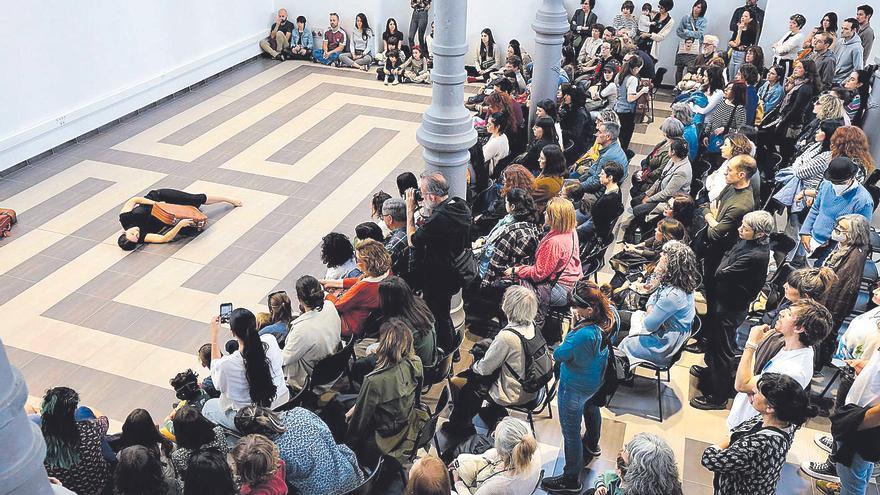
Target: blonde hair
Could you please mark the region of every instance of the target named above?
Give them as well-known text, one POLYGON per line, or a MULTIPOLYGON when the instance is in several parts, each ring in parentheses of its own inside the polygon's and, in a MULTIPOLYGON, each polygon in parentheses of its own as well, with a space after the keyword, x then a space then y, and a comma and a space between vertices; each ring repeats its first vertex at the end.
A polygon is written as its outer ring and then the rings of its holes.
POLYGON ((562 233, 571 232, 577 225, 575 210, 571 201, 565 198, 559 197, 554 197, 548 202, 545 214, 547 223, 552 231, 562 233))
POLYGON ((835 119, 843 119, 844 107, 843 101, 833 94, 823 94, 818 98, 818 102, 821 106, 820 111, 816 114, 816 118, 820 120, 835 119))
POLYGON ((257 330, 260 330, 271 324, 272 324, 271 317, 270 313, 264 312, 258 312, 256 315, 256 324, 257 330))
POLYGON ((531 434, 528 425, 521 420, 508 416, 499 422, 495 430, 495 440, 494 445, 505 465, 513 468, 515 474, 522 474, 528 470, 538 447, 535 439, 531 434))
POLYGON ((377 361, 376 368, 377 370, 391 367, 400 363, 404 358, 413 356, 414 352, 413 347, 413 333, 409 326, 400 318, 395 317, 390 319, 381 325, 379 332, 380 334, 377 351, 377 361))
POLYGON ((267 437, 259 434, 251 434, 242 438, 233 449, 232 454, 235 464, 236 472, 242 483, 254 487, 264 484, 273 478, 280 467, 281 460, 277 445, 267 437))
POLYGON ((391 258, 389 253, 383 244, 373 239, 366 239, 358 242, 356 246, 356 253, 358 260, 362 262, 367 276, 376 277, 386 273, 390 269, 391 263, 391 258))

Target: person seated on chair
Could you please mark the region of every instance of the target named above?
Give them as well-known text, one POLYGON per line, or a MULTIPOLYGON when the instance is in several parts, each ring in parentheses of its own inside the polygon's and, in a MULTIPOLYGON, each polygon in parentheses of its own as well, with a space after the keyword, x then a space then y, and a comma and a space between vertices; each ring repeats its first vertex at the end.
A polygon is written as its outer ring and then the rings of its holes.
POLYGON ((750 401, 750 397, 754 392, 762 373, 776 373, 786 375, 792 378, 804 388, 808 387, 813 376, 814 347, 830 332, 833 320, 830 312, 821 304, 809 299, 802 299, 781 311, 774 327, 767 325, 758 325, 751 328, 747 343, 736 372, 735 387, 738 393, 734 399, 727 421, 728 428, 732 429, 743 422, 756 416, 758 412, 750 401))
POLYGON ((615 298, 619 298, 619 294, 616 290, 628 282, 631 288, 640 286, 640 293, 649 294, 659 283, 664 268, 660 267, 658 263, 663 245, 672 240, 687 242, 688 238, 687 232, 683 224, 674 218, 664 217, 658 223, 652 236, 637 244, 623 243, 622 249, 613 255, 609 261, 611 268, 616 272, 610 283, 615 290, 615 298))
POLYGON ((352 241, 344 234, 332 232, 322 237, 321 250, 321 260, 326 267, 327 265, 327 270, 323 278, 326 280, 338 280, 360 276, 363 272, 358 268, 352 241))
POLYGON ((484 287, 503 278, 505 270, 511 266, 522 265, 532 262, 541 236, 538 224, 538 215, 533 199, 527 191, 519 188, 510 188, 504 198, 505 209, 509 213, 499 221, 487 236, 478 238, 473 245, 477 260, 478 274, 484 287))
MULTIPOLYGON (((306 275, 299 278, 296 283, 296 292, 300 314, 292 323, 282 353, 282 364, 286 382, 293 390, 302 390, 305 385, 307 377, 311 374, 317 362, 335 352, 341 344, 340 332, 341 320, 333 302, 325 300, 325 293, 319 281, 311 276, 306 275)), ((330 383, 313 391, 319 394, 330 388, 334 384, 330 383)))
POLYGON ((345 50, 348 43, 346 31, 339 26, 339 16, 335 13, 331 13, 329 17, 330 26, 324 33, 324 37, 322 47, 313 49, 313 55, 316 61, 325 65, 329 65, 333 62, 338 60, 340 54, 345 50))
POLYGON ((119 220, 124 230, 123 234, 118 237, 118 244, 120 248, 127 251, 135 249, 139 243, 167 243, 175 239, 182 229, 196 225, 192 220, 186 219, 180 221, 163 235, 159 233, 170 227, 156 218, 151 213, 153 205, 158 202, 196 207, 224 202, 236 207, 243 205, 239 200, 227 197, 202 194, 192 194, 172 189, 151 190, 145 197, 133 197, 126 202, 120 211, 119 220))
POLYGON ((289 393, 284 381, 281 352, 276 339, 271 335, 257 335, 255 315, 247 309, 237 308, 229 315, 229 326, 237 344, 237 350, 228 355, 221 357, 218 336, 220 321, 220 316, 213 317, 210 324, 212 353, 211 374, 214 384, 221 394, 219 398, 206 401, 201 413, 213 423, 234 430, 234 415, 237 410, 249 404, 277 407, 287 402, 289 393))
POLYGON ((418 405, 423 377, 423 366, 413 349, 413 334, 407 323, 397 317, 381 324, 376 369, 366 376, 354 406, 346 413, 348 426, 344 442, 354 450, 362 464, 375 465, 381 455, 389 455, 404 464, 408 453, 402 444, 408 432, 411 412, 418 405))
POLYGON ((235 418, 236 428, 245 435, 261 434, 273 441, 278 448, 279 456, 284 464, 286 482, 300 495, 322 495, 328 493, 347 493, 363 483, 363 473, 359 466, 356 454, 345 444, 337 444, 328 426, 314 413, 302 407, 295 407, 289 411, 275 412, 270 409, 259 406, 248 406, 240 410, 235 418))
POLYGON ((504 200, 511 189, 518 188, 523 190, 533 197, 535 188, 535 177, 521 164, 510 164, 501 173, 500 180, 492 187, 483 192, 478 200, 482 201, 485 206, 481 211, 475 212, 471 229, 472 237, 477 238, 487 235, 497 223, 508 214, 504 200))
POLYGON ((564 183, 565 167, 566 169, 565 157, 562 150, 555 144, 549 144, 544 147, 539 155, 539 166, 541 173, 535 178, 535 188, 532 194, 538 211, 543 213, 551 199, 557 197, 561 190, 564 183))
POLYGON ((682 137, 672 138, 670 145, 670 151, 667 162, 660 168, 658 177, 642 194, 634 197, 632 201, 632 220, 628 228, 642 227, 642 230, 650 230, 649 217, 659 218, 667 207, 666 202, 677 194, 689 194, 692 180, 692 172, 691 163, 688 157, 688 144, 682 137))
POLYGON ((512 417, 505 417, 498 424, 494 431, 494 447, 479 455, 467 454, 460 454, 453 465, 458 466, 450 471, 455 483, 456 494, 486 495, 502 493, 508 495, 531 495, 535 490, 541 474, 541 458, 536 440, 532 434, 527 423, 512 417), (488 461, 489 469, 477 472, 466 469, 476 462, 481 464, 488 461))
POLYGON ((286 338, 291 327, 291 323, 293 319, 291 301, 289 297, 285 291, 278 291, 271 294, 267 297, 267 304, 269 309, 268 324, 259 330, 260 335, 269 334, 275 336, 279 343, 279 346, 283 346, 286 338))
POLYGON ((199 410, 192 406, 187 405, 178 410, 175 415, 173 422, 176 441, 176 448, 171 454, 171 461, 175 471, 175 477, 182 483, 185 478, 190 459, 197 451, 208 449, 215 449, 225 455, 228 451, 228 444, 226 440, 226 430, 221 426, 215 425, 203 416, 199 410))
POLYGON ((699 389, 705 393, 690 400, 692 407, 705 410, 714 409, 724 409, 733 389, 732 377, 737 349, 735 341, 737 328, 747 316, 750 303, 757 297, 766 280, 769 261, 769 235, 775 231, 775 221, 771 214, 761 209, 744 215, 742 225, 738 228, 740 240, 724 257, 714 274, 716 289, 713 308, 708 312, 705 360, 707 366, 699 376, 699 389))
POLYGON ((409 472, 406 487, 405 495, 452 495, 451 487, 452 485, 449 469, 442 459, 434 455, 426 455, 415 460, 409 472))
POLYGON ((368 318, 370 313, 380 308, 378 290, 379 283, 388 276, 391 263, 390 255, 383 244, 373 239, 368 239, 358 242, 356 249, 357 266, 364 274, 357 278, 348 278, 340 280, 320 280, 321 284, 327 289, 345 289, 344 293, 340 295, 329 293, 325 298, 334 304, 342 320, 342 326, 341 333, 343 337, 360 336, 364 325, 368 318))
POLYGON ((521 161, 522 165, 529 169, 533 174, 540 173, 539 158, 541 152, 545 146, 556 144, 560 141, 560 136, 556 136, 556 123, 551 117, 543 117, 535 120, 532 129, 534 137, 534 141, 529 147, 525 156, 521 161))
POLYGON ((622 339, 617 348, 628 358, 630 370, 643 361, 659 366, 666 366, 685 344, 690 335, 695 314, 694 294, 699 280, 699 275, 696 258, 690 247, 678 241, 670 241, 663 245, 660 264, 665 266, 658 288, 652 294, 648 300, 645 311, 637 311, 631 314, 624 311, 620 313, 623 326, 628 328, 629 335, 622 339))
MULTIPOLYGON (((604 187, 603 192, 588 210, 582 201, 580 208, 575 212, 578 223, 577 231, 582 243, 587 243, 597 238, 604 242, 610 241, 612 228, 624 210, 622 197, 619 185, 623 179, 624 173, 623 166, 615 162, 607 162, 603 167, 599 177, 600 184, 604 187)), ((579 183, 573 187, 580 187, 579 183)))
POLYGON ((288 19, 288 14, 286 9, 282 8, 278 12, 276 19, 270 27, 270 33, 268 37, 260 41, 259 45, 261 49, 271 57, 278 60, 285 60, 285 52, 289 50, 292 31, 294 30, 294 25, 288 19))
POLYGON ((598 148, 598 157, 589 166, 586 170, 582 170, 583 166, 574 170, 575 174, 570 174, 571 177, 576 178, 581 182, 584 192, 590 194, 595 194, 602 190, 602 186, 599 181, 599 175, 604 164, 608 162, 615 162, 621 164, 624 168, 624 176, 622 182, 626 177, 626 168, 629 164, 629 160, 618 139, 620 131, 620 124, 609 121, 603 121, 597 124, 597 130, 595 135, 598 148))
POLYGON ((389 198, 384 201, 380 207, 380 216, 388 232, 384 240, 384 244, 391 257, 391 272, 402 277, 408 274, 408 254, 406 234, 406 208, 405 201, 400 198, 389 198))
POLYGON ((465 437, 476 432, 472 420, 475 414, 479 414, 482 421, 492 430, 499 419, 507 415, 505 407, 526 404, 536 399, 538 394, 524 392, 521 381, 525 371, 525 362, 522 339, 529 340, 542 337, 536 330, 534 318, 538 311, 538 301, 534 292, 523 286, 515 285, 506 289, 502 303, 502 310, 508 319, 508 326, 502 329, 486 348, 485 341, 472 352, 476 360, 469 369, 452 378, 451 384, 455 405, 447 423, 441 429, 448 434, 465 437), (482 408, 484 398, 489 404, 482 408), (485 354, 477 359, 483 349, 485 354))
POLYGON ((584 465, 585 457, 596 458, 601 452, 599 445, 601 426, 601 415, 594 396, 599 392, 603 385, 605 369, 608 364, 612 335, 619 327, 620 322, 615 310, 597 285, 589 281, 580 281, 569 296, 574 321, 573 328, 567 334, 564 341, 553 353, 554 360, 560 364, 558 407, 564 446, 565 463, 562 475, 545 479, 542 484, 543 489, 553 492, 565 490, 574 493, 580 493, 579 475, 584 465), (586 425, 585 435, 581 435, 581 421, 586 425))
POLYGON ((642 161, 638 173, 634 174, 630 193, 632 198, 637 198, 643 195, 659 178, 662 172, 669 162, 671 146, 674 139, 683 138, 684 127, 683 123, 674 117, 668 117, 661 123, 660 129, 664 136, 663 140, 655 145, 654 147, 642 161))
POLYGON ((560 307, 566 305, 568 294, 583 274, 579 253, 580 247, 576 232, 576 213, 570 200, 555 196, 548 204, 545 217, 545 224, 550 230, 538 245, 534 265, 520 265, 508 268, 504 273, 508 276, 517 278, 534 288, 538 298, 538 313, 535 319, 536 328, 543 329, 545 317, 551 307, 560 307))

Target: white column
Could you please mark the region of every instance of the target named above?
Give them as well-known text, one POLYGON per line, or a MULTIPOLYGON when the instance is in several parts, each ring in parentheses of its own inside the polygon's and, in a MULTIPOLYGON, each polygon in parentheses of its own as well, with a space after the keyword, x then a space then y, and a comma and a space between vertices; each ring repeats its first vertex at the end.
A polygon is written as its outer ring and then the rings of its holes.
POLYGON ((560 68, 561 54, 564 34, 569 30, 567 14, 562 0, 542 0, 541 5, 536 14, 532 27, 536 34, 535 39, 536 47, 533 56, 533 78, 531 82, 531 105, 529 111, 530 130, 535 118, 535 110, 538 102, 544 99, 551 99, 555 101, 558 88, 558 76, 560 68))
POLYGON ((43 464, 46 452, 46 447, 39 428, 28 419, 24 411, 24 406, 27 399, 27 387, 19 370, 11 366, 5 352, 5 348, 0 340, 0 495, 51 495, 52 491, 43 464))
POLYGON ((467 51, 467 0, 436 0, 432 7, 435 25, 432 49, 433 60, 432 81, 432 103, 424 114, 422 124, 417 132, 417 140, 423 147, 423 155, 426 171, 440 171, 446 178, 450 186, 450 195, 466 198, 466 172, 469 160, 469 148, 476 143, 477 135, 473 127, 471 115, 464 106, 465 58, 467 51))

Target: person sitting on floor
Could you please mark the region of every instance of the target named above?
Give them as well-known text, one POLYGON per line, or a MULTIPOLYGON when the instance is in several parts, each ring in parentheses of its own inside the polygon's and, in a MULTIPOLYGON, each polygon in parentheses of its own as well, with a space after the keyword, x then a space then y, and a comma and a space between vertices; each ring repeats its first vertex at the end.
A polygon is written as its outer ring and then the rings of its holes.
POLYGON ((312 53, 314 46, 314 36, 310 28, 308 27, 306 18, 301 15, 296 18, 296 26, 292 33, 290 40, 290 54, 294 60, 308 60, 312 53))
POLYGON ((181 482, 185 480, 191 457, 199 450, 215 449, 224 455, 229 451, 225 431, 222 426, 216 426, 204 417, 195 407, 186 406, 177 411, 174 418, 174 425, 177 447, 171 454, 171 461, 174 468, 176 478, 181 482))
POLYGON ((363 475, 354 452, 343 444, 337 444, 328 426, 314 413, 302 407, 295 407, 288 411, 278 412, 259 406, 248 406, 239 410, 235 420, 236 428, 245 435, 262 435, 273 441, 278 449, 278 456, 283 463, 286 481, 297 495, 319 495, 348 493, 363 482, 363 475))
POLYGON ((260 41, 259 45, 261 49, 271 57, 278 60, 285 60, 285 51, 289 50, 291 37, 294 26, 288 19, 288 14, 286 9, 282 8, 278 12, 276 19, 270 27, 270 33, 268 37, 260 41))
MULTIPOLYGON (((299 278, 296 283, 296 294, 301 313, 293 322, 282 353, 283 370, 287 385, 296 390, 302 390, 305 385, 307 377, 312 373, 317 362, 335 352, 341 343, 340 333, 341 320, 335 306, 332 302, 325 300, 325 293, 319 281, 311 276, 306 275, 299 278)), ((319 394, 331 387, 331 383, 315 390, 319 394)))
POLYGON ((360 278, 348 278, 341 280, 321 280, 321 284, 327 289, 346 289, 342 296, 331 293, 327 295, 327 300, 334 304, 342 320, 342 328, 341 333, 343 337, 360 336, 371 313, 379 308, 378 284, 388 276, 391 263, 390 255, 382 243, 372 239, 368 239, 359 242, 356 248, 356 253, 358 268, 364 272, 360 278))
POLYGON ((283 346, 288 334, 293 317, 292 314, 291 300, 285 291, 278 291, 271 294, 267 297, 267 304, 269 308, 268 318, 269 324, 259 330, 259 335, 264 335, 269 334, 275 336, 279 343, 279 346, 283 346))
POLYGON ((348 39, 345 30, 339 26, 339 16, 335 13, 331 13, 329 17, 330 26, 324 33, 324 37, 322 47, 313 49, 313 55, 316 61, 325 65, 329 65, 333 62, 338 60, 339 56, 346 48, 348 39))
POLYGON ((163 467, 156 452, 142 445, 134 445, 122 449, 118 455, 119 461, 115 469, 113 483, 113 495, 138 495, 146 493, 154 493, 166 495, 181 495, 182 491, 178 482, 173 476, 173 470, 171 476, 163 471, 163 467))
POLYGON ((460 494, 487 495, 502 493, 508 495, 532 495, 540 477, 541 459, 536 440, 532 434, 527 423, 512 417, 506 417, 500 421, 494 431, 494 447, 479 455, 460 454, 453 465, 459 467, 452 469, 456 492, 460 494), (475 465, 481 466, 488 462, 487 469, 477 472, 467 469, 475 465))
POLYGON ((159 233, 170 227, 151 214, 154 203, 162 202, 174 205, 192 206, 196 208, 201 206, 224 202, 236 207, 242 206, 242 202, 236 199, 222 196, 211 196, 203 194, 192 194, 172 189, 151 190, 145 197, 133 197, 126 202, 120 211, 119 220, 124 230, 123 234, 118 237, 118 244, 120 248, 127 251, 135 249, 139 243, 168 243, 175 239, 182 229, 196 225, 190 218, 181 220, 163 235, 159 233))
POLYGON ((422 56, 422 52, 419 46, 412 47, 412 56, 405 61, 401 66, 403 76, 402 81, 406 82, 427 84, 431 84, 430 74, 430 70, 428 66, 428 59, 422 56))

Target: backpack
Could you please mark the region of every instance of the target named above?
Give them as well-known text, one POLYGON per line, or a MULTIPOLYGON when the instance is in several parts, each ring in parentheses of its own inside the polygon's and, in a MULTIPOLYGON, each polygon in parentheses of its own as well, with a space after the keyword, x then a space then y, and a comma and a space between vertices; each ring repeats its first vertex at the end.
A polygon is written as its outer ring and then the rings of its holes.
POLYGON ((541 333, 536 331, 535 336, 531 339, 526 339, 522 334, 512 327, 505 328, 515 334, 519 339, 523 348, 524 362, 524 374, 521 378, 507 362, 506 365, 517 381, 521 384, 523 391, 532 394, 540 391, 553 378, 553 363, 546 343, 541 333))

